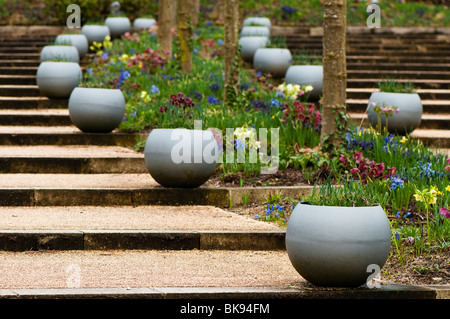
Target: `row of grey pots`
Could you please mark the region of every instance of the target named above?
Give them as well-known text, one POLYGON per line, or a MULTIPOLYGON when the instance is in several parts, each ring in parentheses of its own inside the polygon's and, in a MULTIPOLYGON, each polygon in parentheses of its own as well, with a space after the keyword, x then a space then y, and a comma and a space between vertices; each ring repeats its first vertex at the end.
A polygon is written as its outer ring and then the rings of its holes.
POLYGON ((87 37, 89 43, 91 44, 94 42, 103 42, 106 37, 109 36, 113 38, 117 38, 121 36, 127 32, 143 30, 144 29, 148 29, 156 25, 156 20, 149 18, 138 18, 133 21, 132 25, 128 17, 108 17, 105 21, 104 25, 99 24, 97 25, 84 25, 81 29, 81 33, 87 37))

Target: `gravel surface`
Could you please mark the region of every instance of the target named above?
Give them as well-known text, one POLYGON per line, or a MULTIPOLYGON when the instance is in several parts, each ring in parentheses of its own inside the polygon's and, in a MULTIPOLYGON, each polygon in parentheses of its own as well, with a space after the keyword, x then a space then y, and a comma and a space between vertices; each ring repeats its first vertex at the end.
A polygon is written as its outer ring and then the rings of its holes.
POLYGON ((0 252, 0 289, 39 288, 113 288, 183 287, 284 287, 303 280, 292 266, 286 252, 282 251, 271 252, 261 251, 142 251, 55 251, 10 253, 12 252, 0 252))

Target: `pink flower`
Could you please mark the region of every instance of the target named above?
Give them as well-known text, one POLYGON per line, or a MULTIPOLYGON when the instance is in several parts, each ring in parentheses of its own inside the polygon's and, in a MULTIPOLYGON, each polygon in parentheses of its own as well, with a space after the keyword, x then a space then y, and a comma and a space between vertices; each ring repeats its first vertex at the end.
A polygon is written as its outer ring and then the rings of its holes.
POLYGON ((450 158, 448 158, 447 161, 448 164, 450 164, 450 158))
POLYGON ((450 218, 450 210, 449 210, 445 208, 441 208, 440 210, 440 214, 441 214, 446 218, 450 218))
POLYGON ((347 164, 347 160, 343 154, 341 154, 339 158, 339 161, 344 162, 342 163, 347 164))
POLYGON ((450 172, 450 166, 446 166, 444 169, 450 172))
POLYGON ((398 114, 400 111, 400 109, 396 109, 395 112, 396 113, 398 114))
POLYGON ((349 171, 353 174, 355 173, 360 174, 360 170, 357 168, 353 168, 349 171))

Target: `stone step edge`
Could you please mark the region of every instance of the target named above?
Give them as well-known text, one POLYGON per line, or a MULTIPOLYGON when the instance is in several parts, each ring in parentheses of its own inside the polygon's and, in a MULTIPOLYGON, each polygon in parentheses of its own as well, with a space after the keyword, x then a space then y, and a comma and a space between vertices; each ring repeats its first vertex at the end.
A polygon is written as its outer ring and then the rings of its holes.
POLYGON ((136 206, 153 204, 154 205, 206 205, 224 208, 232 208, 243 204, 254 203, 266 199, 268 195, 280 194, 289 199, 297 199, 311 195, 315 186, 243 187, 230 187, 226 188, 202 187, 192 189, 174 188, 166 188, 157 186, 152 188, 67 188, 62 189, 44 188, 0 188, 0 206, 86 206, 99 205, 108 206, 123 205, 136 206))
POLYGON ((0 230, 0 251, 18 251, 69 250, 169 250, 285 250, 285 230, 245 230, 233 231, 211 230, 96 230, 0 230))
MULTIPOLYGON (((235 304, 244 299, 247 305, 257 303, 266 309, 269 304, 269 312, 260 315, 265 317, 275 313, 277 317, 281 313, 292 314, 292 310, 298 310, 299 300, 319 300, 344 299, 450 299, 450 290, 449 286, 425 285, 409 285, 387 284, 372 288, 365 287, 336 289, 316 287, 306 289, 301 287, 292 286, 288 287, 156 287, 134 288, 67 288, 45 289, 0 289, 0 299, 43 300, 47 299, 82 300, 96 299, 97 303, 101 299, 105 302, 111 299, 115 304, 120 300, 124 300, 128 307, 131 300, 158 300, 160 302, 144 303, 146 311, 150 305, 153 312, 159 307, 167 315, 173 310, 174 316, 178 315, 182 306, 188 306, 189 301, 201 300, 203 305, 215 305, 215 309, 224 312, 224 299, 233 300, 235 304)), ((300 304, 303 308, 308 304, 300 304)), ((135 305, 143 306, 142 302, 135 305)))

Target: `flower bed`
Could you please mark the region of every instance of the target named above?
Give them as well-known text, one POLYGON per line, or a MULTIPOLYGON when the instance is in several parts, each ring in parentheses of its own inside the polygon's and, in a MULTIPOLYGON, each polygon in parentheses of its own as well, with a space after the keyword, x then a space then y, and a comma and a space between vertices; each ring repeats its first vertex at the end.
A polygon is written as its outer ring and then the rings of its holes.
MULTIPOLYGON (((239 93, 225 104, 224 95, 223 28, 208 24, 195 30, 192 41, 194 74, 183 74, 180 70, 179 52, 165 52, 159 48, 155 29, 125 35, 119 40, 95 43, 92 48, 97 56, 85 74, 83 86, 120 88, 126 98, 126 115, 120 126, 121 131, 149 131, 156 128, 194 128, 194 121, 201 121, 203 129, 211 129, 215 134, 223 160, 218 167, 215 181, 222 185, 236 177, 240 186, 252 181, 252 185, 270 184, 270 176, 282 183, 287 180, 292 185, 292 175, 298 176, 298 182, 318 185, 317 189, 311 196, 303 198, 287 198, 272 195, 255 214, 257 219, 275 222, 284 227, 296 202, 305 200, 318 205, 355 206, 380 204, 385 210, 391 222, 394 243, 399 256, 403 258, 406 252, 416 254, 435 247, 447 251, 450 244, 450 160, 447 156, 432 151, 417 140, 378 129, 360 129, 347 123, 341 145, 335 145, 332 153, 320 149, 321 101, 314 103, 308 100, 309 86, 288 85, 265 74, 257 73, 241 64, 239 93), (278 147, 277 171, 272 175, 260 175, 264 163, 259 155, 276 143, 278 147), (267 139, 262 138, 260 129, 267 129, 267 139), (273 139, 274 135, 270 128, 277 128, 277 138, 273 139), (251 154, 257 154, 254 161, 251 154)), ((380 111, 395 117, 397 111, 381 105, 380 111)), ((136 145, 139 150, 145 144, 143 140, 136 145)))

